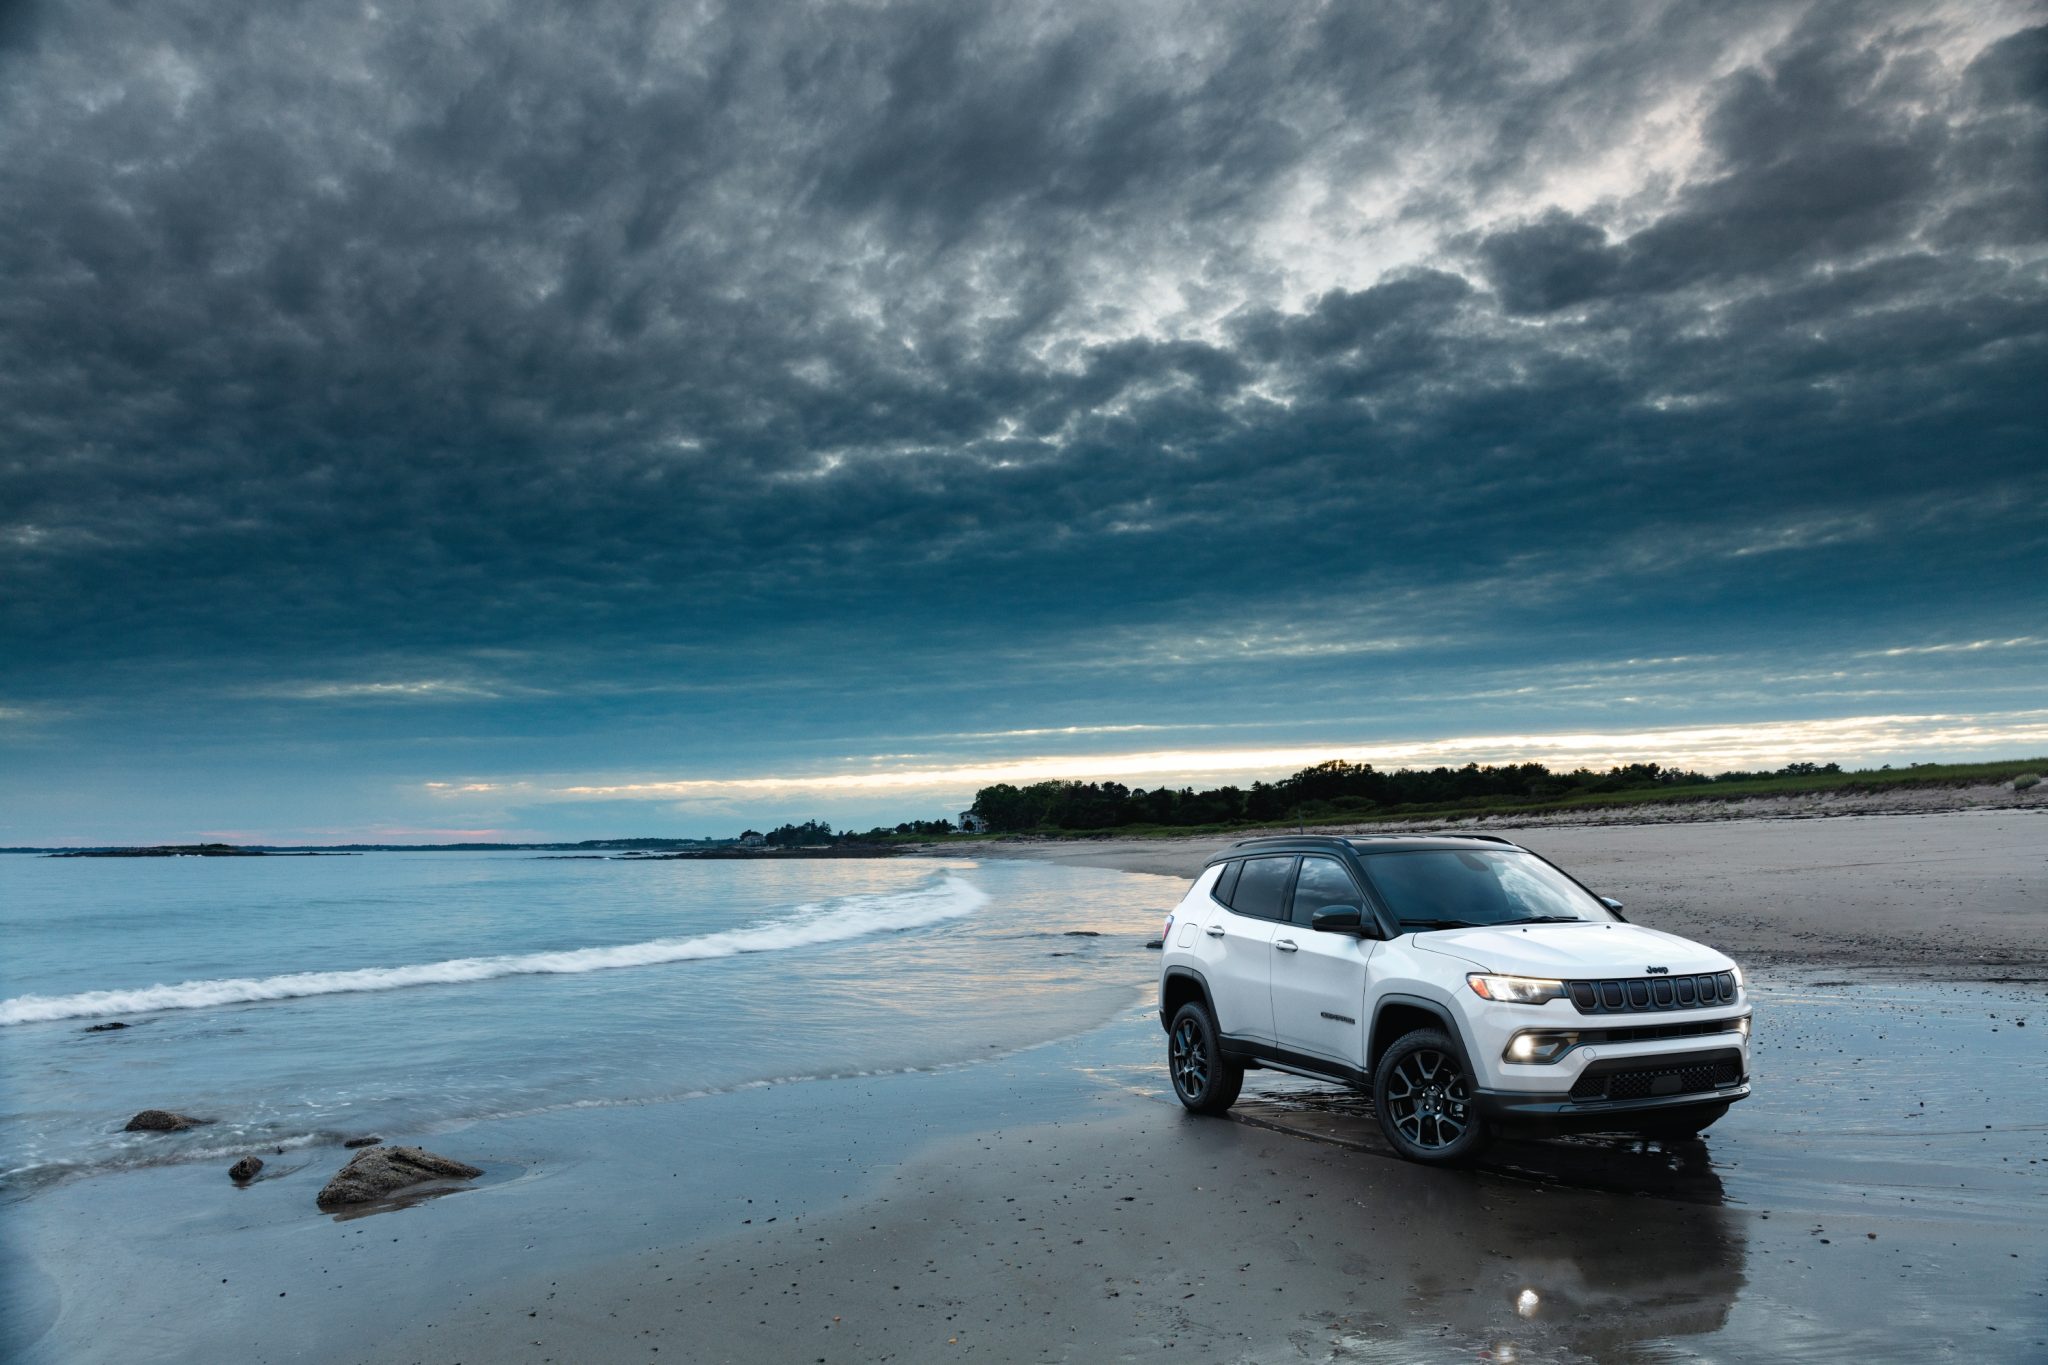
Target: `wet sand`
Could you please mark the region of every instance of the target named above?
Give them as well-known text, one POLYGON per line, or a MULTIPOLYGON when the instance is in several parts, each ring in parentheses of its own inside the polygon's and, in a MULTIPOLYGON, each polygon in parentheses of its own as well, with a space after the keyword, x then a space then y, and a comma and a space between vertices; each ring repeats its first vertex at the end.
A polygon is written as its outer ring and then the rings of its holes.
POLYGON ((1704 1143, 1662 1145, 1607 1138, 1501 1144, 1477 1171, 1426 1171, 1391 1158, 1360 1099, 1285 1078, 1257 1078, 1233 1122, 1183 1115, 1151 1073, 1158 1030, 1139 1010, 1056 1058, 1084 1100, 1060 1117, 937 1140, 839 1207, 752 1224, 513 1287, 406 1342, 398 1358, 423 1362, 681 1359, 693 1361, 1534 1360, 2038 1360, 2048 1348, 2047 1248, 2038 1234, 2048 1213, 2042 1024, 2010 1027, 2038 995, 1932 985, 1873 998, 1787 985, 1770 989, 1764 1100, 1740 1106, 1704 1143), (1947 1058, 1963 1047, 2032 1092, 1957 1080, 1947 1058), (1862 1069, 1889 1040, 1921 1060, 1882 1080, 1862 1069))
MULTIPOLYGON (((1485 826, 1554 860, 1601 894, 1623 900, 1630 920, 1707 942, 1748 965, 1811 963, 1888 977, 2048 981, 2048 810, 2011 810, 1638 824, 1485 826)), ((1231 838, 995 841, 976 848, 979 856, 1016 858, 1191 878, 1231 838)))

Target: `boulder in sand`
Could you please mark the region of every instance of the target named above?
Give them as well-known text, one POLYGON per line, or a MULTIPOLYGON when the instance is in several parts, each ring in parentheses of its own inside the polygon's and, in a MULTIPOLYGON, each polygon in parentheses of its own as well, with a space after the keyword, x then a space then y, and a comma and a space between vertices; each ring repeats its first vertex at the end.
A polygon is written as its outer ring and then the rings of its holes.
POLYGON ((207 1121, 170 1111, 159 1109, 146 1109, 133 1116, 124 1127, 124 1131, 135 1132, 177 1132, 196 1126, 207 1121))
POLYGON ((322 1210, 382 1200, 412 1185, 439 1179, 469 1179, 483 1174, 479 1168, 414 1147, 375 1146, 362 1149, 321 1190, 316 1201, 322 1210))
POLYGON ((247 1156, 238 1161, 231 1167, 229 1172, 231 1179, 238 1183, 245 1183, 253 1179, 263 1168, 265 1164, 261 1158, 253 1156, 247 1156))

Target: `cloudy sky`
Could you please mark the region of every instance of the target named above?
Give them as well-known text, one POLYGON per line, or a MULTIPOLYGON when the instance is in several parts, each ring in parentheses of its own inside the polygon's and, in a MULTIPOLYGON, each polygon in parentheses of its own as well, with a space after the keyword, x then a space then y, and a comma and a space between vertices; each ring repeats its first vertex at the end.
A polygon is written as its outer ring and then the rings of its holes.
POLYGON ((2048 751, 2048 11, 2024 4, 969 4, 119 3, 0 0, 0 843, 723 833, 766 819, 887 820, 955 811, 990 776, 1268 777, 1339 752, 1384 762, 1639 757, 1724 766, 1820 755, 1858 762, 2048 751))

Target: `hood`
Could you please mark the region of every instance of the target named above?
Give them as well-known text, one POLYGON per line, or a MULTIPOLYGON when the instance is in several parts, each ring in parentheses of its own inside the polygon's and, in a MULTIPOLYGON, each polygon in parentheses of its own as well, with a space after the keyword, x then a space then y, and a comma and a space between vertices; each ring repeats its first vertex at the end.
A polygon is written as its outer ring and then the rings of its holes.
POLYGON ((1469 962, 1477 969, 1495 973, 1565 980, 1644 977, 1651 967, 1667 968, 1673 976, 1730 970, 1735 964, 1723 954, 1683 938, 1634 924, 1589 922, 1574 924, 1543 924, 1429 931, 1415 935, 1415 947, 1469 962))

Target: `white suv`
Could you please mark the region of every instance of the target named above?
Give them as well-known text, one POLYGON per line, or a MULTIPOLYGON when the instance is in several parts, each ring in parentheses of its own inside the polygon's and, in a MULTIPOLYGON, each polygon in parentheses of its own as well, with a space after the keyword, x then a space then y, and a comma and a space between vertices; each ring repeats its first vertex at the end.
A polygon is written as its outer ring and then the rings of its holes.
POLYGON ((1500 1129, 1628 1131, 1668 1138, 1694 1136, 1749 1093, 1750 1010, 1739 966, 1711 948, 1623 921, 1619 902, 1596 896, 1548 861, 1503 839, 1486 836, 1341 838, 1300 836, 1244 840, 1213 858, 1174 911, 1164 930, 1160 1012, 1175 1092, 1190 1111, 1219 1114, 1236 1101, 1245 1070, 1266 1067, 1345 1084, 1370 1093, 1381 1128, 1397 1153, 1420 1162, 1451 1162, 1471 1157, 1500 1129))

